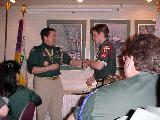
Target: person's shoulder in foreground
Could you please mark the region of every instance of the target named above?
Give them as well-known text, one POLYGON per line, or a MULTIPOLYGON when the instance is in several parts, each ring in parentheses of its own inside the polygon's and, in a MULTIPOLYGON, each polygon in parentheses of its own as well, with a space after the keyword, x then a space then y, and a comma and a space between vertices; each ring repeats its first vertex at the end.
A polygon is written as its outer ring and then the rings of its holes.
POLYGON ((153 35, 135 35, 128 43, 127 47, 124 61, 125 61, 124 69, 127 79, 120 81, 118 81, 107 86, 104 86, 98 89, 95 93, 91 95, 85 103, 85 104, 80 107, 77 107, 74 113, 67 119, 70 120, 75 120, 73 119, 80 120, 113 120, 119 117, 123 116, 127 114, 133 109, 135 110, 138 107, 146 107, 147 105, 156 106, 157 102, 156 89, 157 88, 158 74, 156 73, 160 73, 160 39, 156 37, 153 35))
POLYGON ((34 102, 32 103, 36 106, 38 106, 42 104, 42 100, 41 100, 40 96, 33 91, 28 88, 19 85, 16 90, 9 98, 10 101, 8 105, 10 108, 9 114, 7 114, 11 117, 10 118, 14 119, 12 118, 16 119, 18 118, 25 107, 29 102, 34 102))
POLYGON ((20 102, 23 98, 23 103, 25 100, 25 102, 29 101, 33 102, 35 106, 38 106, 42 104, 42 102, 41 98, 37 93, 30 89, 20 85, 19 84, 16 90, 9 98, 10 100, 15 101, 19 101, 20 102), (17 100, 17 98, 21 98, 21 100, 17 100))

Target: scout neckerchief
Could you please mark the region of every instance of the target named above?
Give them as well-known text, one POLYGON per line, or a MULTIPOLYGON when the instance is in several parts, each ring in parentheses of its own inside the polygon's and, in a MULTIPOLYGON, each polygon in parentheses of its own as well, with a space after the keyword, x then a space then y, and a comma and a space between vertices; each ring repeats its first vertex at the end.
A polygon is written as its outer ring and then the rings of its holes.
POLYGON ((50 60, 53 55, 53 50, 52 48, 50 52, 46 47, 45 49, 44 49, 47 54, 50 60))
MULTIPOLYGON (((50 50, 49 51, 46 47, 44 50, 46 54, 49 58, 49 61, 52 63, 54 63, 54 59, 59 59, 60 57, 60 62, 62 65, 63 57, 63 51, 60 47, 60 51, 55 51, 55 54, 53 48, 50 50)), ((45 66, 48 66, 49 65, 48 61, 46 61, 44 62, 45 66)))

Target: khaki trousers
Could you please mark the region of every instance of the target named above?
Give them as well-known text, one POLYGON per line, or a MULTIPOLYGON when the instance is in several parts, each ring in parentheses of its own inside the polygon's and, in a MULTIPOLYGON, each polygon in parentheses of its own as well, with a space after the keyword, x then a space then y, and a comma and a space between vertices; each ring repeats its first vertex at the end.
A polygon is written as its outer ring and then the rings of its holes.
POLYGON ((50 79, 52 78, 46 77, 36 77, 35 75, 34 82, 34 86, 35 90, 40 96, 42 100, 42 105, 41 105, 37 107, 37 116, 38 120, 45 120, 47 111, 49 111, 50 119, 51 120, 62 120, 62 114, 63 98, 63 87, 61 81, 59 77, 55 80, 50 79))

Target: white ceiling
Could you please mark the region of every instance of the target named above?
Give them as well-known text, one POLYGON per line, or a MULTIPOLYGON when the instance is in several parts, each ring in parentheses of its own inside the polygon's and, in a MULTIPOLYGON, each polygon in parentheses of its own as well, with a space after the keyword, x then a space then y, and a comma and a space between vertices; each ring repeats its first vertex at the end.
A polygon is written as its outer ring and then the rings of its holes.
MULTIPOLYGON (((119 4, 126 5, 154 5, 154 6, 156 5, 156 1, 157 1, 159 0, 154 0, 150 3, 148 3, 144 0, 85 0, 81 3, 79 3, 75 0, 17 0, 17 2, 13 5, 18 6, 24 4, 27 6, 40 5, 121 5, 119 4)), ((10 0, 0 0, 0 5, 2 6, 8 1, 10 0)))

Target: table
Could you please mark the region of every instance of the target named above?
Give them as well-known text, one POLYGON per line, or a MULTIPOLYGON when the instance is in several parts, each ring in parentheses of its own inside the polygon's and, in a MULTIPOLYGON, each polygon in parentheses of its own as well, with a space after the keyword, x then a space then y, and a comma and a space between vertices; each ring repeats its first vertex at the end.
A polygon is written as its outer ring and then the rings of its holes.
POLYGON ((76 105, 78 105, 78 103, 80 99, 82 96, 83 95, 69 95, 65 94, 63 98, 63 102, 62 115, 64 119, 68 114, 73 112, 76 105))

